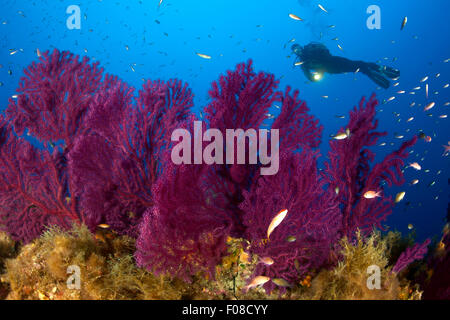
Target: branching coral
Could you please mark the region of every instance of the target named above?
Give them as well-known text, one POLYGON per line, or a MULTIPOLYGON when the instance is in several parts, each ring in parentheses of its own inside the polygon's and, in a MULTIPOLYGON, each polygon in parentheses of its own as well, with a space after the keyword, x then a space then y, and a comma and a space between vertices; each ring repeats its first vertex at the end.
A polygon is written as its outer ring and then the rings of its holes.
MULTIPOLYGON (((256 73, 253 69, 253 64, 251 60, 246 63, 238 64, 234 71, 228 71, 226 75, 221 75, 218 81, 212 82, 212 87, 209 93, 212 101, 206 106, 204 111, 206 119, 210 128, 218 129, 224 136, 227 129, 241 129, 243 130, 260 128, 267 116, 268 111, 274 102, 279 101, 281 97, 281 93, 276 90, 278 83, 273 74, 262 72, 256 73)), ((238 164, 235 163, 231 165, 216 167, 217 173, 234 185, 234 189, 231 195, 236 206, 241 200, 241 192, 242 188, 247 187, 251 184, 250 180, 256 168, 255 166, 238 164)), ((237 148, 231 150, 236 160, 237 148)), ((245 158, 249 157, 247 150, 245 158)), ((245 140, 240 143, 246 143, 245 140)))
MULTIPOLYGON (((241 235, 243 231, 243 223, 238 205, 242 200, 242 189, 248 182, 255 166, 241 165, 201 165, 191 166, 187 165, 175 166, 169 163, 164 169, 165 173, 155 187, 153 193, 156 199, 155 206, 147 211, 137 246, 137 257, 140 264, 158 273, 167 272, 187 279, 201 271, 206 272, 210 277, 214 276, 215 267, 226 252, 225 241, 229 235, 241 235)), ((229 71, 226 76, 221 76, 218 82, 213 82, 210 94, 212 101, 205 109, 205 116, 210 127, 221 131, 224 136, 226 129, 242 129, 257 128, 261 125, 270 106, 280 97, 275 90, 277 85, 273 75, 253 72, 251 60, 248 64, 239 64, 235 71, 229 71)))
POLYGON ((227 201, 223 197, 223 191, 214 187, 220 188, 211 172, 213 168, 209 166, 168 165, 164 176, 155 186, 153 192, 155 196, 155 206, 147 211, 142 222, 141 232, 137 244, 137 251, 136 255, 138 264, 147 268, 157 274, 177 276, 189 281, 192 276, 202 272, 213 278, 215 274, 215 267, 220 261, 226 251, 226 240, 233 226, 232 212, 226 208, 227 201), (191 186, 189 192, 185 191, 187 185, 191 186))
POLYGON ((392 198, 384 195, 371 199, 364 198, 364 194, 368 191, 378 192, 383 190, 382 181, 386 182, 389 186, 393 184, 400 185, 403 181, 403 174, 401 169, 404 160, 408 155, 407 148, 412 146, 416 142, 417 136, 406 142, 396 151, 386 156, 382 162, 376 164, 371 167, 375 154, 366 147, 375 145, 378 138, 388 133, 382 132, 375 132, 379 121, 375 119, 375 108, 378 103, 374 95, 366 103, 364 97, 359 104, 359 108, 354 108, 350 115, 350 120, 346 128, 351 135, 343 140, 334 140, 330 142, 330 151, 328 155, 330 160, 325 163, 324 178, 333 190, 338 190, 338 200, 342 209, 342 235, 351 237, 358 228, 364 233, 370 232, 373 227, 382 228, 381 223, 391 213, 394 203, 392 198))
POLYGON ((319 146, 323 127, 319 124, 319 120, 307 113, 309 110, 305 102, 299 99, 299 90, 294 90, 291 94, 291 88, 288 86, 280 98, 281 102, 281 111, 270 128, 280 130, 280 148, 283 152, 294 151, 304 147, 315 148, 319 146))
POLYGON ((216 128, 223 132, 227 129, 240 128, 244 130, 251 128, 259 128, 266 117, 267 112, 274 102, 279 100, 281 94, 275 91, 279 82, 275 80, 275 75, 261 72, 255 74, 251 60, 247 63, 238 64, 235 71, 227 71, 227 75, 222 75, 217 82, 213 82, 209 94, 212 100, 210 104, 205 108, 205 117, 208 121, 211 128, 216 128))
POLYGON ((65 160, 61 153, 55 149, 52 155, 48 150, 39 150, 28 142, 19 138, 14 134, 10 125, 0 115, 0 224, 14 240, 20 240, 28 242, 37 237, 44 230, 46 225, 55 224, 65 227, 70 227, 72 221, 82 221, 71 200, 68 188, 68 179, 65 160))
MULTIPOLYGON (((240 207, 245 212, 244 221, 246 228, 246 237, 250 242, 250 253, 255 254, 262 258, 269 257, 274 262, 270 266, 260 261, 255 270, 255 275, 263 275, 273 278, 282 278, 292 285, 298 282, 311 270, 320 268, 327 262, 333 244, 338 240, 337 233, 340 227, 340 212, 336 202, 331 201, 336 197, 332 190, 323 191, 324 184, 320 179, 316 164, 317 154, 311 151, 298 154, 282 154, 280 172, 273 176, 261 176, 248 192, 244 193, 245 200, 240 207), (268 227, 275 214, 283 209, 287 209, 288 213, 286 217, 270 236, 268 240, 266 235, 268 227)), ((264 285, 269 291, 275 287, 275 283, 271 282, 264 285)))
MULTIPOLYGON (((366 233, 376 227, 381 227, 380 223, 392 210, 393 202, 390 197, 369 200, 362 197, 366 191, 382 189, 382 182, 401 184, 403 176, 401 171, 402 159, 407 156, 406 148, 415 143, 416 137, 403 144, 399 150, 389 155, 380 163, 370 168, 370 163, 374 157, 374 153, 365 147, 373 145, 383 133, 374 132, 378 122, 374 119, 377 102, 373 96, 364 106, 364 99, 360 102, 359 109, 355 108, 350 115, 350 122, 347 127, 350 134, 345 140, 331 142, 330 160, 320 180, 315 167, 298 160, 290 164, 286 155, 281 163, 285 166, 275 177, 261 177, 260 182, 273 180, 273 184, 267 183, 266 191, 261 189, 255 183, 248 193, 244 192, 247 201, 241 206, 248 213, 247 232, 252 240, 259 244, 256 246, 259 255, 270 257, 276 262, 276 257, 282 255, 284 263, 288 261, 289 267, 282 264, 263 265, 257 267, 254 275, 263 275, 280 278, 293 282, 310 270, 321 266, 329 257, 331 247, 343 234, 353 238, 355 230, 360 227, 366 233), (264 236, 271 219, 281 209, 287 209, 294 212, 279 228, 281 237, 264 244, 264 236), (289 208, 289 203, 282 203, 286 199, 296 199, 298 208, 289 208), (313 211, 322 213, 323 215, 311 213, 308 218, 309 203, 314 203, 316 207, 313 211), (292 231, 281 229, 296 226, 294 236, 292 231), (296 241, 290 245, 286 239, 289 236, 296 241), (281 243, 284 248, 291 246, 290 250, 284 250, 278 247, 281 243), (301 182, 303 176, 308 177, 308 181, 301 182), (297 256, 303 257, 306 252, 306 259, 297 259, 297 256), (307 218, 311 219, 310 224, 303 220, 307 218), (273 252, 266 251, 273 245, 273 252), (300 193, 310 192, 309 196, 300 193), (292 264, 296 259, 297 267, 292 264), (321 230, 325 231, 321 237, 321 230), (326 201, 321 200, 322 195, 326 201), (300 183, 297 187, 294 183, 300 183), (300 246, 295 250, 296 245, 300 246)), ((303 143, 302 156, 315 164, 312 151, 303 143)), ((264 285, 269 292, 274 286, 271 281, 264 285)), ((311 135, 311 146, 316 136, 311 135)))
POLYGON ((187 86, 180 81, 172 80, 166 83, 159 81, 148 81, 140 92, 137 101, 137 108, 132 105, 131 97, 132 90, 124 84, 120 83, 96 96, 90 108, 87 118, 89 132, 78 139, 69 155, 70 174, 76 179, 76 194, 81 198, 81 207, 87 217, 87 224, 91 229, 100 223, 107 223, 116 231, 136 237, 138 224, 145 210, 153 205, 152 187, 163 170, 162 161, 163 152, 167 151, 171 142, 170 137, 173 130, 182 127, 188 116, 189 109, 192 105, 193 96, 187 86))
POLYGON ((17 90, 18 98, 16 102, 11 98, 6 114, 19 135, 23 134, 27 128, 29 133, 41 141, 54 143, 63 140, 66 147, 70 147, 77 135, 85 128, 83 120, 89 104, 92 100, 95 93, 110 82, 113 77, 107 77, 104 85, 102 81, 102 69, 98 67, 98 62, 90 65, 87 56, 80 61, 78 57, 67 51, 60 52, 55 49, 51 55, 48 51, 42 54, 39 63, 33 62, 28 68, 24 70, 25 76, 21 78, 20 86, 17 90))
POLYGON ((412 247, 408 248, 401 254, 393 268, 393 272, 399 273, 397 272, 399 272, 405 268, 411 263, 416 260, 419 260, 423 258, 427 251, 427 246, 429 245, 430 241, 428 238, 424 243, 420 244, 416 244, 412 247))
MULTIPOLYGON (((242 235, 242 230, 252 225, 259 229, 268 227, 258 223, 269 218, 253 208, 251 213, 257 213, 259 220, 252 223, 250 218, 243 218, 243 207, 238 207, 246 187, 254 185, 259 176, 254 170, 258 166, 232 165, 199 166, 192 168, 181 166, 166 170, 158 189, 153 192, 158 199, 155 207, 147 211, 138 243, 138 261, 152 270, 159 272, 168 271, 172 274, 186 278, 205 268, 209 269, 209 275, 225 252, 223 242, 228 235, 242 235), (203 236, 208 234, 215 239, 212 244, 207 245, 215 250, 205 251, 203 236), (189 185, 189 193, 184 196, 185 185, 189 185), (211 190, 207 193, 205 187, 211 190)), ((235 71, 229 71, 226 76, 221 76, 218 82, 214 82, 210 91, 212 102, 205 108, 205 116, 210 127, 218 129, 224 134, 226 129, 247 129, 260 127, 266 117, 267 111, 274 102, 282 100, 282 114, 275 124, 286 136, 282 143, 287 152, 303 147, 308 149, 305 153, 308 169, 301 173, 305 179, 313 171, 316 178, 315 156, 308 148, 317 146, 320 140, 321 129, 314 118, 307 114, 308 108, 298 98, 298 90, 291 95, 289 87, 284 95, 275 91, 277 84, 272 75, 264 73, 255 73, 250 62, 238 65, 235 71)), ((292 186, 285 181, 297 164, 295 160, 287 164, 284 175, 277 175, 276 188, 284 188, 282 192, 273 192, 267 188, 264 194, 255 202, 264 203, 264 197, 269 194, 279 196, 292 186)), ((304 208, 309 210, 310 202, 314 201, 313 193, 317 196, 323 192, 319 183, 307 201, 302 200, 296 203, 299 216, 304 208)), ((318 223, 319 217, 313 217, 319 209, 306 213, 305 220, 298 221, 298 225, 305 221, 318 223)), ((291 280, 299 277, 294 267, 294 257, 286 258, 294 276, 287 277, 291 280)), ((308 189, 310 181, 294 181, 303 184, 294 191, 302 195, 301 187, 308 189)), ((312 246, 328 248, 329 243, 319 243, 322 239, 312 246)), ((279 268, 285 270, 289 267, 280 261, 279 268)), ((317 239, 324 236, 317 229, 317 239)), ((296 234, 300 238, 305 239, 310 236, 296 234)), ((257 234, 252 234, 252 240, 259 242, 262 239, 253 239, 257 234)), ((324 216, 330 211, 324 210, 320 213, 324 216)), ((266 213, 272 215, 271 206, 266 213)), ((292 203, 296 195, 292 194, 292 203)), ((317 265, 323 262, 317 259, 317 265)), ((303 252, 299 255, 310 255, 303 252)), ((325 228, 332 227, 324 224, 325 228)))
POLYGON ((37 237, 47 225, 55 224, 67 228, 74 222, 85 222, 92 231, 98 223, 107 223, 121 233, 137 236, 137 226, 144 211, 152 205, 151 188, 161 170, 159 154, 168 147, 171 131, 187 118, 188 111, 192 104, 192 95, 189 89, 179 81, 172 80, 167 83, 148 81, 139 95, 136 109, 132 105, 132 89, 116 78, 107 75, 102 79, 102 71, 97 64, 90 65, 87 57, 82 60, 68 52, 55 51, 51 54, 45 52, 38 63, 34 63, 26 70, 18 91, 18 101, 12 99, 6 112, 8 123, 2 117, 0 121, 1 131, 0 152, 3 156, 0 177, 3 183, 0 189, 0 224, 4 224, 14 239, 28 242, 37 237), (44 149, 37 148, 14 135, 12 125, 18 134, 23 134, 26 130, 44 144, 44 149))
POLYGON ((116 81, 115 77, 107 76, 102 80, 102 69, 98 68, 98 63, 90 64, 88 57, 81 60, 69 52, 60 52, 55 49, 52 54, 45 52, 40 58, 39 63, 34 63, 25 70, 18 89, 17 101, 11 98, 6 113, 7 119, 0 118, 0 185, 0 225, 3 224, 14 239, 28 242, 37 237, 47 225, 55 224, 67 228, 74 222, 83 222, 83 218, 79 210, 77 198, 73 196, 74 187, 73 182, 67 171, 67 153, 71 148, 76 138, 86 129, 85 118, 86 113, 95 93, 106 89, 116 81), (12 125, 18 135, 22 135, 26 131, 44 144, 45 149, 39 149, 12 133, 12 125))

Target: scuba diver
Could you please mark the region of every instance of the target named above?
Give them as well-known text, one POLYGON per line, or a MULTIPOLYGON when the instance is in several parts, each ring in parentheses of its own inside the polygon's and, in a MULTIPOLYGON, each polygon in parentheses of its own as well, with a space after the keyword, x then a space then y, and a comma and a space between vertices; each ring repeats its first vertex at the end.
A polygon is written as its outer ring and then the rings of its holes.
POLYGON ((378 85, 386 90, 389 87, 390 83, 387 78, 396 79, 400 76, 400 71, 387 66, 380 66, 374 63, 370 63, 362 61, 356 61, 341 57, 331 55, 325 45, 313 42, 303 47, 295 43, 291 48, 301 63, 302 69, 306 77, 311 81, 315 82, 320 80, 325 72, 332 74, 351 72, 355 72, 359 71, 367 76, 378 85))

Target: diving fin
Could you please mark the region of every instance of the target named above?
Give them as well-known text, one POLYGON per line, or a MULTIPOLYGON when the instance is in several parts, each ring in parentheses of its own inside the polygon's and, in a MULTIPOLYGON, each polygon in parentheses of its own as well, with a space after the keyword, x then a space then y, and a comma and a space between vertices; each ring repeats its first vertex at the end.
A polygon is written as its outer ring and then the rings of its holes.
POLYGON ((388 79, 387 79, 380 73, 372 70, 368 73, 367 74, 368 77, 378 85, 383 88, 386 89, 390 86, 390 83, 388 79))
POLYGON ((399 77, 400 75, 400 71, 396 69, 387 66, 383 66, 381 69, 381 72, 386 76, 391 79, 395 79, 399 77))

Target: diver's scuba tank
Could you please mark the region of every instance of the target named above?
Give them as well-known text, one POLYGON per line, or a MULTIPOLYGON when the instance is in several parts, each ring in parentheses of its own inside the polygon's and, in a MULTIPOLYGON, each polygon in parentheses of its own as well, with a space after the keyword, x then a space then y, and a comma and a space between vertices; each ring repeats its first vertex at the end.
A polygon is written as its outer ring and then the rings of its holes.
POLYGON ((312 42, 302 48, 302 53, 305 57, 309 57, 325 55, 330 55, 330 53, 326 46, 324 44, 316 42, 312 42))

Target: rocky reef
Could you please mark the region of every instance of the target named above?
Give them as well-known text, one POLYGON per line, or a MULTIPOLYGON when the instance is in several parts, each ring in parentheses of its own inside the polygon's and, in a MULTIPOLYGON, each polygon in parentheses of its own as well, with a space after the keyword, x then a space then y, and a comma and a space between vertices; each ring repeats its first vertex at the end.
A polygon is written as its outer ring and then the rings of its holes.
MULTIPOLYGON (((380 162, 374 163, 375 153, 370 149, 385 132, 377 132, 376 97, 364 98, 350 113, 349 122, 332 139, 324 168, 318 168, 322 127, 299 96, 299 92, 288 87, 282 92, 273 74, 254 71, 252 61, 240 64, 211 84, 210 102, 202 111, 203 127, 224 133, 228 129, 250 130, 269 127, 279 132, 279 142, 271 135, 268 144, 274 144, 279 152, 279 172, 273 175, 261 175, 262 162, 253 163, 175 164, 170 157, 174 142, 171 138, 175 129, 190 130, 199 118, 192 111, 194 94, 181 80, 147 80, 136 96, 132 87, 116 77, 104 73, 102 68, 68 52, 46 52, 25 70, 16 95, 0 118, 0 228, 5 232, 0 240, 0 270, 4 272, 0 292, 9 299, 415 299, 421 297, 420 288, 402 276, 410 263, 424 258, 430 241, 405 247, 395 256, 390 250, 397 237, 377 233, 395 204, 387 187, 404 183, 402 168, 416 137, 412 137, 380 162), (380 289, 373 290, 367 286, 368 268, 374 265, 380 269, 380 289), (67 282, 73 272, 79 275, 80 288, 74 289, 67 282), (273 108, 279 109, 278 116, 268 117, 273 108), (28 142, 31 135, 39 144, 28 142)), ((236 148, 226 152, 236 155, 236 148)))

